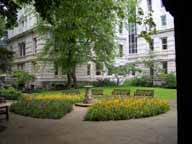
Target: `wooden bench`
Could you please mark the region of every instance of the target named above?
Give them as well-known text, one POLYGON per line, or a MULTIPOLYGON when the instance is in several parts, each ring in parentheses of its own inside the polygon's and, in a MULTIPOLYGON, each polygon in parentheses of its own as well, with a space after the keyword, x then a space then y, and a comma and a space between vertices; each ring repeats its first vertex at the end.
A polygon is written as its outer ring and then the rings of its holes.
POLYGON ((99 98, 103 98, 104 94, 103 89, 92 89, 92 95, 93 97, 98 99, 99 98))
POLYGON ((5 115, 6 116, 6 120, 9 120, 9 114, 8 103, 7 105, 5 97, 0 96, 0 115, 5 115))
POLYGON ((114 89, 112 92, 112 96, 130 96, 130 89, 114 89))
POLYGON ((66 95, 80 95, 80 91, 78 90, 65 90, 62 92, 66 95))
POLYGON ((95 96, 103 96, 104 95, 103 90, 104 89, 92 89, 92 95, 95 96))
POLYGON ((154 90, 147 90, 137 89, 134 94, 134 96, 145 96, 154 97, 154 90))

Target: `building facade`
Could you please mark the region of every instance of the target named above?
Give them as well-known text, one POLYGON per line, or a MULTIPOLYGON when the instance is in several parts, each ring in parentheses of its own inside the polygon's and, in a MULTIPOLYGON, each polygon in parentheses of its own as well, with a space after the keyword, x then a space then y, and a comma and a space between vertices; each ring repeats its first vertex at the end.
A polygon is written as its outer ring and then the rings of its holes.
MULTIPOLYGON (((175 51, 174 28, 173 17, 168 13, 160 0, 142 0, 139 4, 146 14, 149 10, 153 10, 153 18, 157 26, 157 34, 152 36, 153 40, 149 45, 143 38, 138 37, 139 33, 143 30, 142 26, 131 24, 131 31, 128 27, 128 24, 124 23, 120 23, 119 29, 117 33, 117 40, 119 45, 119 49, 117 49, 117 56, 115 59, 115 65, 123 65, 128 63, 132 63, 147 56, 150 50, 156 55, 156 59, 168 73, 176 71, 175 66, 175 51)), ((38 60, 38 55, 43 49, 45 43, 45 39, 49 36, 47 35, 41 37, 35 32, 35 28, 38 20, 38 15, 34 13, 34 9, 28 6, 18 11, 18 26, 11 30, 8 30, 8 48, 15 52, 13 69, 20 69, 28 72, 36 76, 35 86, 40 86, 45 85, 50 82, 61 82, 66 81, 66 76, 62 75, 62 71, 58 68, 55 67, 54 63, 42 61, 38 60)), ((77 66, 76 70, 77 80, 80 81, 94 81, 98 79, 109 78, 113 78, 113 75, 108 74, 107 70, 101 70, 99 66, 92 62, 88 62, 90 63, 77 66)), ((141 64, 139 67, 145 68, 141 64)), ((134 75, 130 75, 127 77, 131 77, 134 75)))

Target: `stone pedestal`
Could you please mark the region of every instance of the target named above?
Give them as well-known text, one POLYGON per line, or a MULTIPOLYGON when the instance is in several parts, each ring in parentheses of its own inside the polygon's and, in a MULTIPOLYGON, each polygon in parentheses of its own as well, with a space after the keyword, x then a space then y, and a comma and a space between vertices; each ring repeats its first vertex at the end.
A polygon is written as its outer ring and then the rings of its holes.
POLYGON ((74 104, 77 106, 84 107, 88 107, 93 105, 92 91, 91 87, 92 89, 92 86, 90 85, 86 86, 85 87, 85 100, 84 98, 83 102, 74 104))
POLYGON ((93 101, 92 96, 92 88, 91 90, 92 86, 90 85, 84 87, 86 88, 85 91, 85 98, 83 102, 83 103, 88 104, 92 103, 92 99, 93 101))

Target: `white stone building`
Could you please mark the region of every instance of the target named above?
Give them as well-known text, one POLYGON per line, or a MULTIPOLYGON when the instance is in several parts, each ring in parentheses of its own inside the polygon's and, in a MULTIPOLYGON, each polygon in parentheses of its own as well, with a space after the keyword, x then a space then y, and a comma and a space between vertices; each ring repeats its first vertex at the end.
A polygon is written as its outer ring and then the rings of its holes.
MULTIPOLYGON (((155 22, 157 26, 158 33, 153 36, 153 42, 150 46, 143 38, 138 38, 138 34, 143 30, 142 26, 135 25, 133 31, 131 32, 126 28, 126 24, 123 24, 123 28, 117 33, 119 48, 117 51, 117 56, 115 60, 117 65, 122 65, 127 63, 131 63, 141 58, 145 57, 148 53, 151 48, 157 56, 156 59, 161 63, 163 68, 168 72, 175 72, 175 51, 174 28, 173 17, 167 12, 162 4, 161 0, 142 0, 139 5, 140 5, 146 14, 151 8, 154 12, 153 17, 155 22)), ((35 27, 38 20, 38 16, 34 14, 32 9, 28 7, 24 8, 18 12, 18 26, 13 29, 8 31, 8 46, 11 50, 15 52, 13 69, 21 69, 31 73, 36 76, 36 80, 35 85, 40 86, 45 84, 49 82, 61 81, 62 82, 66 80, 66 78, 59 69, 56 70, 53 63, 49 62, 45 62, 37 60, 37 55, 43 48, 45 41, 35 33, 35 27)), ((107 72, 100 71, 94 63, 90 62, 90 63, 78 66, 76 72, 78 82, 79 81, 96 81, 94 80, 108 77, 109 78, 114 77, 108 75, 107 72)))

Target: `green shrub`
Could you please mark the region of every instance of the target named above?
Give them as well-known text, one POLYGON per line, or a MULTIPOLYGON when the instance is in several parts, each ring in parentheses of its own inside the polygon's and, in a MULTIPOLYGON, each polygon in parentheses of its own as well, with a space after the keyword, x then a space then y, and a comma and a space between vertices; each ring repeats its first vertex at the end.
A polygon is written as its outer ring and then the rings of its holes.
POLYGON ((91 83, 94 85, 92 86, 99 87, 112 86, 116 86, 117 85, 116 82, 108 80, 109 79, 105 79, 103 80, 96 80, 98 81, 91 83))
POLYGON ((13 78, 15 78, 15 82, 16 82, 19 89, 23 89, 24 86, 30 82, 34 81, 35 80, 35 76, 29 73, 22 70, 15 70, 17 71, 13 71, 11 75, 12 75, 13 78))
POLYGON ((49 85, 50 88, 54 90, 60 90, 64 89, 65 85, 65 83, 63 82, 51 82, 49 85))
POLYGON ((89 84, 92 84, 92 82, 80 81, 77 82, 77 87, 79 88, 83 88, 85 86, 89 84))
POLYGON ((88 121, 100 121, 119 120, 123 120, 139 118, 154 116, 159 114, 167 112, 170 108, 167 101, 153 98, 143 98, 129 97, 131 98, 122 99, 116 98, 109 100, 103 100, 97 103, 90 108, 87 113, 84 119, 88 121))
POLYGON ((1 88, 0 91, 0 95, 4 96, 6 99, 11 100, 15 100, 19 99, 22 95, 22 93, 14 88, 12 87, 7 87, 5 88, 1 88))
POLYGON ((153 83, 152 78, 151 78, 148 76, 144 76, 140 78, 138 78, 136 77, 129 80, 126 80, 123 85, 126 86, 137 86, 148 87, 152 87, 153 85, 153 83))
POLYGON ((176 87, 176 75, 172 73, 168 74, 164 74, 160 75, 160 78, 166 82, 162 85, 162 87, 167 88, 171 88, 175 89, 176 87))
POLYGON ((31 90, 31 93, 41 93, 47 91, 47 89, 43 88, 35 88, 31 90))
POLYGON ((31 99, 33 100, 26 99, 22 99, 16 103, 12 104, 10 108, 10 111, 21 115, 28 116, 36 118, 43 118, 54 119, 58 119, 62 118, 65 114, 71 111, 72 111, 72 105, 70 102, 59 100, 45 100, 31 99))

